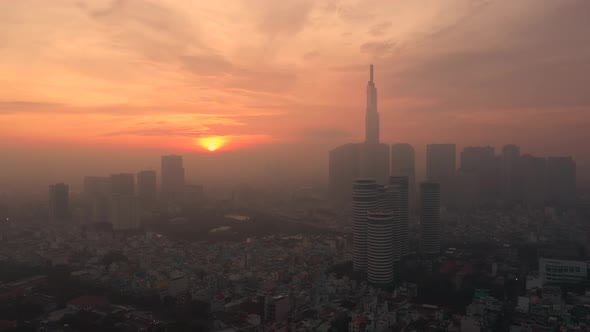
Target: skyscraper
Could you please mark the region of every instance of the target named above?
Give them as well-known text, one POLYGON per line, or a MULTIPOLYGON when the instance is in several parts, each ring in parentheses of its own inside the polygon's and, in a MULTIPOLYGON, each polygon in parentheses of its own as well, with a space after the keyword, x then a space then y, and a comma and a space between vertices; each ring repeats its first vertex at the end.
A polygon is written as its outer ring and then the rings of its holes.
POLYGON ((377 91, 373 79, 373 64, 370 67, 370 79, 367 85, 366 131, 365 143, 360 146, 360 177, 377 179, 375 180, 380 183, 386 183, 390 173, 390 149, 389 145, 380 143, 379 132, 379 114, 377 110, 377 91))
POLYGON ((152 170, 145 170, 137 173, 137 192, 138 200, 140 207, 141 211, 149 210, 153 210, 157 202, 157 189, 156 172, 152 170))
POLYGON ((505 203, 513 203, 522 200, 522 180, 519 167, 520 163, 520 149, 517 145, 505 145, 502 150, 502 198, 505 203))
POLYGON ((58 222, 62 222, 70 220, 69 197, 69 186, 63 183, 59 183, 49 186, 49 214, 52 221, 58 222))
POLYGON ((373 71, 373 66, 371 63, 370 68, 370 79, 367 84, 367 94, 366 117, 366 134, 365 143, 376 144, 381 143, 379 138, 380 134, 379 115, 377 108, 377 90, 374 83, 373 78, 374 78, 373 71))
POLYGON ((403 256, 404 236, 404 223, 402 215, 403 214, 402 201, 402 195, 400 186, 390 184, 383 187, 383 192, 380 198, 379 211, 384 211, 392 214, 393 218, 393 233, 391 241, 389 242, 393 249, 391 259, 392 263, 398 261, 403 256))
POLYGON ((366 271, 367 267, 367 224, 368 212, 376 210, 379 205, 379 185, 372 179, 359 179, 354 182, 352 191, 353 197, 353 212, 352 216, 353 226, 353 267, 355 271, 366 271))
POLYGON ((178 202, 181 201, 184 195, 185 177, 185 173, 183 165, 183 160, 182 156, 174 155, 167 155, 161 157, 161 187, 162 199, 169 202, 174 201, 178 202))
POLYGON ((391 243, 394 243, 394 216, 393 211, 373 211, 368 213, 367 222, 367 276, 369 283, 378 286, 388 286, 392 284, 394 279, 394 266, 392 258, 394 255, 394 248, 391 243))
POLYGON ((454 194, 454 178, 456 170, 456 144, 429 144, 427 147, 426 162, 427 180, 431 182, 437 182, 440 186, 441 203, 447 205, 452 201, 454 194))
POLYGON ((396 233, 395 237, 399 243, 399 253, 398 257, 402 257, 409 254, 409 217, 410 213, 409 208, 409 180, 408 176, 391 176, 389 182, 391 187, 395 188, 398 192, 398 205, 394 208, 396 220, 396 233))
POLYGON ((440 207, 440 187, 438 183, 430 182, 425 182, 420 184, 420 212, 421 234, 421 252, 428 255, 439 254, 441 242, 440 207))
POLYGON ((472 200, 474 207, 493 204, 497 199, 499 191, 500 174, 494 148, 490 146, 476 146, 474 147, 465 147, 460 154, 461 165, 460 170, 462 181, 455 181, 455 186, 457 189, 458 200, 467 201, 472 200), (466 186, 469 190, 464 190, 466 186))
POLYGON ((360 177, 367 178, 374 178, 379 183, 386 183, 390 175, 390 149, 388 145, 380 143, 379 144, 365 143, 360 145, 360 163, 359 167, 360 173, 360 177))
POLYGON ((109 184, 109 178, 96 176, 85 176, 83 183, 83 187, 84 215, 86 222, 90 222, 95 223, 108 221, 108 206, 109 184))
POLYGON ((575 206, 576 202, 576 164, 572 157, 549 157, 547 160, 547 196, 548 202, 559 207, 565 208, 575 206))
POLYGON ((411 144, 403 143, 392 145, 391 152, 391 176, 408 176, 408 184, 409 206, 410 211, 414 211, 416 203, 415 172, 415 151, 411 144))
POLYGON ((139 225, 139 217, 137 197, 135 195, 135 191, 134 174, 126 173, 122 173, 118 174, 112 174, 110 177, 110 192, 108 204, 109 208, 109 220, 112 225, 114 230, 128 230, 137 228, 139 225))
POLYGON ((139 215, 137 197, 132 195, 118 194, 112 194, 109 199, 109 218, 114 230, 131 230, 139 228, 139 215))
POLYGON ((523 200, 526 206, 530 208, 540 208, 544 207, 546 199, 546 159, 542 157, 537 157, 527 154, 521 156, 520 161, 520 168, 522 173, 523 189, 523 200))
POLYGON ((110 194, 115 194, 128 195, 135 196, 135 183, 134 174, 130 173, 119 173, 117 174, 111 174, 109 180, 109 190, 110 194))
POLYGON ((351 192, 352 185, 359 176, 360 144, 349 143, 338 147, 329 152, 329 184, 330 196, 333 201, 339 203, 349 203, 352 197, 351 192))

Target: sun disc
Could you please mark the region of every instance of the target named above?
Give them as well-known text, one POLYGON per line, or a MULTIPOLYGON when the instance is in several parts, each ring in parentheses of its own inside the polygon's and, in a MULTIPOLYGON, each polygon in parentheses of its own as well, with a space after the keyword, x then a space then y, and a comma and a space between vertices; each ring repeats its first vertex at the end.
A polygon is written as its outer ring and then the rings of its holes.
POLYGON ((204 148, 207 150, 212 152, 217 150, 222 147, 225 143, 225 139, 221 136, 213 136, 211 137, 204 137, 200 139, 199 140, 199 144, 204 148))

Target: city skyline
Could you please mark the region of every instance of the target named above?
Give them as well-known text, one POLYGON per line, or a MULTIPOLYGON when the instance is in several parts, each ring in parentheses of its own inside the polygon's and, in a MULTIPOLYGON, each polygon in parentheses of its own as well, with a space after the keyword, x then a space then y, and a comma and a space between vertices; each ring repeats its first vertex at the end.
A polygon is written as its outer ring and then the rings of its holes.
MULTIPOLYGON (((263 1, 249 7, 238 0, 223 11, 214 4, 166 0, 145 3, 138 1, 59 2, 49 10, 19 2, 2 2, 0 11, 11 19, 3 20, 3 50, 0 63, 2 82, 8 88, 0 92, 1 146, 9 158, 21 164, 34 164, 46 158, 47 149, 77 163, 90 150, 99 158, 125 154, 138 160, 147 154, 203 154, 214 159, 209 148, 228 153, 247 151, 268 159, 282 145, 297 147, 292 162, 304 154, 315 160, 315 170, 325 169, 325 152, 344 141, 363 141, 362 115, 367 64, 374 63, 380 88, 381 142, 408 142, 415 146, 419 165, 424 144, 452 141, 458 145, 490 145, 498 147, 513 143, 534 155, 572 155, 577 159, 581 177, 587 177, 590 156, 575 143, 589 139, 585 126, 588 120, 584 78, 589 76, 584 66, 577 66, 586 54, 585 20, 580 16, 588 7, 587 1, 545 2, 542 7, 525 0, 517 4, 457 1, 429 5, 427 9, 415 4, 390 4, 381 0, 368 4, 316 2, 283 2, 271 6, 263 1), (39 34, 27 44, 28 33, 17 22, 25 22, 35 31, 51 27, 52 34, 39 34), (251 44, 227 42, 239 32, 251 34, 251 44), (203 33, 221 22, 224 28, 215 36, 203 33), (213 136, 219 140, 205 144, 199 140, 213 136), (559 32, 545 22, 559 22, 559 32), (169 26, 168 30, 158 31, 157 26, 169 26), (22 155, 23 148, 34 156, 22 155), (238 16, 244 8, 248 14, 238 16), (507 57, 515 61, 499 61, 507 57)), ((4 164, 6 178, 22 177, 24 171, 4 164)), ((54 169, 62 166, 50 161, 54 169)))
POLYGON ((444 331, 482 332, 583 331, 590 326, 590 153, 585 143, 590 141, 590 45, 590 0, 431 0, 418 2, 375 0, 84 0, 0 0, 0 202, 0 331, 206 332, 333 332, 444 331))

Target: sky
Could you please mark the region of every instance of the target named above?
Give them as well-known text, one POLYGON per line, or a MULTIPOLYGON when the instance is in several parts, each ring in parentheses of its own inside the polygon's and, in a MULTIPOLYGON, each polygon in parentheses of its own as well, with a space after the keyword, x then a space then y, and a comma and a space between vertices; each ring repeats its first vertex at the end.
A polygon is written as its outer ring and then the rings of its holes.
POLYGON ((519 144, 523 151, 539 155, 573 155, 583 170, 590 162, 585 142, 590 142, 590 33, 590 0, 430 0, 408 1, 374 0, 237 0, 215 1, 185 0, 0 0, 0 148, 6 162, 0 163, 0 185, 20 177, 33 178, 44 171, 52 181, 72 174, 71 167, 88 168, 94 172, 159 166, 158 153, 180 153, 203 165, 217 159, 217 164, 259 161, 291 163, 297 159, 305 169, 325 169, 328 149, 347 142, 363 141, 364 133, 365 90, 369 64, 374 63, 381 118, 381 140, 388 143, 410 142, 421 156, 427 143, 454 143, 460 145, 490 145, 519 144), (217 152, 207 152, 213 136, 217 152))

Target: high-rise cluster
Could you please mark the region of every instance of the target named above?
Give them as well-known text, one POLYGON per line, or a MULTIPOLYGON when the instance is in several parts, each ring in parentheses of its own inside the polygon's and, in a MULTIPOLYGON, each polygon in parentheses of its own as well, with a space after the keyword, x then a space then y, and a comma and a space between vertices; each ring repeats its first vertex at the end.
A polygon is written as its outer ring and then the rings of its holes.
POLYGON ((367 267, 367 220, 369 212, 378 210, 379 204, 379 185, 372 179, 358 179, 353 185, 353 205, 352 210, 353 232, 353 267, 355 271, 366 271, 367 267))
POLYGON ((353 224, 353 266, 355 271, 367 273, 368 281, 373 284, 382 286, 389 285, 393 282, 394 274, 394 264, 406 253, 404 244, 407 237, 407 219, 403 217, 407 210, 407 195, 403 194, 403 188, 396 184, 383 186, 378 184, 372 179, 359 179, 353 183, 353 204, 352 208, 353 224))
MULTIPOLYGON (((138 228, 142 219, 148 217, 162 208, 174 207, 175 211, 180 207, 194 203, 202 198, 203 192, 202 185, 185 185, 185 176, 182 156, 172 155, 162 156, 162 167, 161 192, 158 196, 157 173, 153 170, 142 170, 136 174, 130 173, 122 173, 112 174, 108 177, 94 176, 86 176, 83 181, 81 200, 81 215, 75 218, 82 223, 110 223, 114 230, 132 230, 138 228)), ((57 221, 68 220, 71 216, 69 206, 69 187, 65 184, 50 185, 49 210, 51 219, 57 221)))

